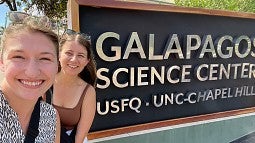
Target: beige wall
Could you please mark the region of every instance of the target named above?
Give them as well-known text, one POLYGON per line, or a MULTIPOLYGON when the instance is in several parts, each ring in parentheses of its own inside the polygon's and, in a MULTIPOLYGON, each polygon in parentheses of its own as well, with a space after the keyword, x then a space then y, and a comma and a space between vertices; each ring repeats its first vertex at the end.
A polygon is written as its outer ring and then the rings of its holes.
POLYGON ((0 73, 0 83, 2 81, 3 77, 3 73, 1 71, 0 73))

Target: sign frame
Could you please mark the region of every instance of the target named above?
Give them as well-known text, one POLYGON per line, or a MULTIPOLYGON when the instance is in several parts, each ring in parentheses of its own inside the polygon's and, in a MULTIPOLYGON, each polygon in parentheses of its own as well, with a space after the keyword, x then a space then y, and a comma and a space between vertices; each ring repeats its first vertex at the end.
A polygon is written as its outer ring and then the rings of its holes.
MULTIPOLYGON (((117 0, 102 0, 104 1, 98 0, 68 0, 68 27, 76 31, 80 31, 79 10, 79 5, 86 6, 95 7, 99 7, 117 9, 139 10, 148 11, 169 12, 180 13, 195 14, 215 16, 230 17, 242 18, 249 19, 255 19, 255 14, 252 13, 238 12, 219 10, 214 10, 198 8, 192 8, 180 7, 172 5, 166 5, 150 4, 130 2, 117 0)), ((255 107, 250 107, 252 108, 247 108, 235 110, 220 112, 195 116, 180 118, 167 120, 148 123, 117 128, 105 130, 100 131, 90 132, 87 139, 94 139, 107 137, 112 136, 134 132, 163 127, 177 125, 194 122, 213 119, 239 115, 244 114, 255 112, 255 107)))

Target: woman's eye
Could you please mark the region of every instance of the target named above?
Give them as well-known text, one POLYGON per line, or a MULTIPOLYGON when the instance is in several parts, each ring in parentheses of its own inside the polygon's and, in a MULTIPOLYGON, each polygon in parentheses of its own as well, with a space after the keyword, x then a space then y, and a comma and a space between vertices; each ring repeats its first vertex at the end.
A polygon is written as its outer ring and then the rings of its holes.
POLYGON ((22 56, 14 56, 11 58, 16 59, 26 59, 22 56))
POLYGON ((83 55, 78 55, 79 57, 84 58, 86 57, 83 55))
POLYGON ((69 56, 71 56, 73 54, 69 52, 64 53, 69 56))
POLYGON ((53 61, 49 58, 42 58, 39 60, 48 61, 53 61))

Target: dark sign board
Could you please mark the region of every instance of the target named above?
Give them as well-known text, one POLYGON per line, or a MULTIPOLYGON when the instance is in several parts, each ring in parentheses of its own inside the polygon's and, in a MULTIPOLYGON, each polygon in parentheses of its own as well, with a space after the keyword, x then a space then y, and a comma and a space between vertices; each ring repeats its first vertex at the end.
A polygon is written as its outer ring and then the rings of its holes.
POLYGON ((247 108, 255 106, 255 89, 253 72, 255 68, 255 42, 254 38, 255 34, 255 19, 251 18, 212 15, 204 14, 146 10, 104 7, 98 7, 87 5, 79 5, 79 19, 80 31, 91 35, 97 68, 98 81, 96 90, 97 94, 97 112, 92 126, 91 131, 97 131, 160 121, 228 111, 247 108))

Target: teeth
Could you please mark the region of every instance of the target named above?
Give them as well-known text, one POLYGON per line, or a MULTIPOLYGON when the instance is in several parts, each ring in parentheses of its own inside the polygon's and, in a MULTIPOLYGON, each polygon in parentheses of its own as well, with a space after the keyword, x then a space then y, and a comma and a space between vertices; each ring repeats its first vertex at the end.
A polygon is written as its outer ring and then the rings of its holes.
POLYGON ((78 66, 67 65, 72 68, 77 68, 78 66))
POLYGON ((37 86, 41 84, 42 82, 43 81, 39 81, 33 82, 21 80, 22 83, 29 86, 37 86))

